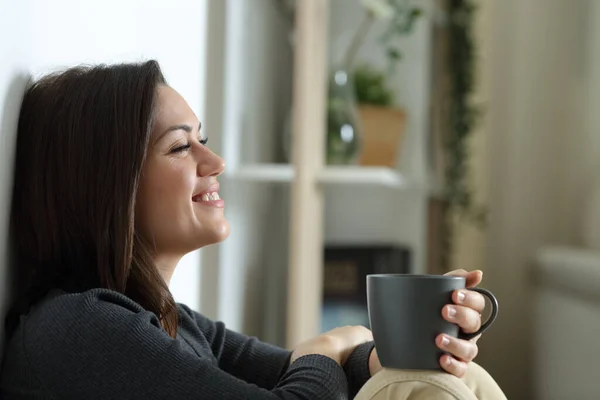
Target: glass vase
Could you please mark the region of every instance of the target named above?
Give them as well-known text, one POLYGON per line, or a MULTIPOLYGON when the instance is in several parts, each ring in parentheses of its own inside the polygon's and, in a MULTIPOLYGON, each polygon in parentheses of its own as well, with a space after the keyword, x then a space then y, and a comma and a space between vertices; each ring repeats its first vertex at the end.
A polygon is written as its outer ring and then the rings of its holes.
POLYGON ((341 68, 333 70, 330 75, 327 105, 326 150, 326 163, 329 165, 346 165, 353 164, 357 161, 360 149, 360 126, 354 92, 354 86, 349 72, 341 68))
MULTIPOLYGON (((359 120, 353 85, 350 74, 342 68, 336 68, 329 74, 328 89, 328 95, 326 103, 325 151, 325 164, 330 165, 350 165, 356 163, 359 155, 361 141, 359 120)), ((284 158, 289 162, 291 161, 291 139, 292 113, 289 112, 285 122, 283 145, 284 158)))

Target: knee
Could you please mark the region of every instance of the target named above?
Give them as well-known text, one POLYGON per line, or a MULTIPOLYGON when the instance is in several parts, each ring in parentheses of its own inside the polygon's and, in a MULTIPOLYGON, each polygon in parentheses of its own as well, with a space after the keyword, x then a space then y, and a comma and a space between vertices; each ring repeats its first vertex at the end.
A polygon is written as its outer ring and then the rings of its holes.
POLYGON ((471 361, 466 375, 462 379, 465 384, 475 395, 478 399, 485 400, 506 400, 506 397, 497 383, 487 371, 479 365, 471 361))
POLYGON ((449 400, 506 400, 506 398, 492 377, 479 365, 471 363, 465 377, 461 379, 447 373, 430 371, 414 371, 385 369, 370 379, 357 395, 355 400, 417 400, 426 399, 449 400))
POLYGON ((462 380, 454 376, 444 372, 384 369, 369 380, 356 396, 355 400, 424 400, 428 399, 445 400, 478 400, 475 396, 462 380))

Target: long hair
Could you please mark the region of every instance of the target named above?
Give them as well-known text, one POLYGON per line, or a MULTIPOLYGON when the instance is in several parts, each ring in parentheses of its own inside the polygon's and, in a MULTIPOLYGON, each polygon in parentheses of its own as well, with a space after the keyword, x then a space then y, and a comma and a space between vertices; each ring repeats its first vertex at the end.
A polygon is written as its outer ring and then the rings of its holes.
POLYGON ((156 60, 143 63, 76 67, 46 76, 31 85, 25 93, 18 122, 15 174, 11 214, 11 229, 16 248, 17 296, 16 308, 22 313, 55 287, 74 292, 97 288, 105 288, 124 294, 158 316, 169 335, 176 337, 177 311, 172 295, 153 261, 153 247, 135 230, 134 215, 136 194, 154 121, 157 86, 166 82, 156 60))

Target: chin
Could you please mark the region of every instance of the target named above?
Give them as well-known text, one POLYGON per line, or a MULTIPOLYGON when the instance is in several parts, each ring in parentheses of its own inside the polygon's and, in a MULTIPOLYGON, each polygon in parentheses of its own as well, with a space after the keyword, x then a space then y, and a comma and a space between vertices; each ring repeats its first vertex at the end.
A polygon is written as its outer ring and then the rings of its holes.
POLYGON ((230 226, 229 224, 226 220, 215 233, 215 243, 219 243, 225 240, 229 237, 230 231, 230 226))
POLYGON ((203 240, 201 241, 203 242, 201 247, 209 245, 217 244, 222 242, 228 238, 230 233, 230 227, 228 221, 224 221, 213 227, 208 231, 204 231, 202 235, 203 240))

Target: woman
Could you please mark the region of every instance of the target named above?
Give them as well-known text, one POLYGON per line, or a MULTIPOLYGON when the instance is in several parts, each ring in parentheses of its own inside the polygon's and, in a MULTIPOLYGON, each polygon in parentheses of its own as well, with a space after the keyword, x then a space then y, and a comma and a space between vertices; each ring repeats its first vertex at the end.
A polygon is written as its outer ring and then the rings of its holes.
MULTIPOLYGON (((6 399, 217 399, 342 399, 354 396, 370 377, 381 369, 369 329, 358 327, 342 327, 303 343, 290 352, 225 329, 224 324, 212 321, 184 306, 175 303, 167 285, 180 258, 188 252, 225 240, 230 232, 216 178, 224 171, 224 161, 208 149, 199 121, 182 97, 167 85, 156 61, 146 63, 74 68, 42 78, 28 89, 23 101, 18 129, 15 181, 12 208, 12 235, 16 242, 18 274, 17 302, 8 320, 9 339, 5 353, 0 388, 6 399)), ((484 302, 479 293, 455 293, 456 305, 447 305, 443 316, 471 333, 478 329, 484 302)), ((439 336, 436 343, 449 354, 440 359, 441 366, 455 376, 463 376, 477 351, 477 343, 439 336)), ((468 284, 477 285, 481 279, 481 272, 467 274, 468 284)))

